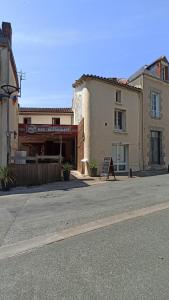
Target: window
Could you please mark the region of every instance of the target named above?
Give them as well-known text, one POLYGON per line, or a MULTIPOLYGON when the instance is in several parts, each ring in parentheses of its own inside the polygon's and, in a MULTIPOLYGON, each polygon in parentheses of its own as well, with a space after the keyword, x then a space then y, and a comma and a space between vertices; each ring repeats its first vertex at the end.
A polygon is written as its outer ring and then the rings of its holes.
POLYGON ((168 66, 164 65, 162 65, 161 68, 161 79, 164 80, 168 80, 168 66))
POLYGON ((127 145, 113 144, 112 149, 112 156, 114 168, 115 171, 120 172, 127 171, 128 169, 128 152, 129 145, 127 145))
POLYGON ((121 110, 115 110, 114 119, 114 127, 116 130, 125 131, 126 127, 126 112, 121 110))
POLYGON ((151 163, 154 164, 160 164, 161 162, 161 145, 162 133, 160 131, 156 131, 152 130, 151 133, 151 163))
POLYGON ((121 91, 119 90, 117 91, 116 92, 116 102, 121 103, 121 91))
POLYGON ((31 124, 31 118, 29 116, 28 118, 24 118, 23 121, 24 124, 31 124))
POLYGON ((60 118, 52 118, 52 125, 60 125, 60 118))
POLYGON ((152 92, 151 95, 151 114, 153 118, 159 118, 160 116, 160 94, 157 92, 152 92))

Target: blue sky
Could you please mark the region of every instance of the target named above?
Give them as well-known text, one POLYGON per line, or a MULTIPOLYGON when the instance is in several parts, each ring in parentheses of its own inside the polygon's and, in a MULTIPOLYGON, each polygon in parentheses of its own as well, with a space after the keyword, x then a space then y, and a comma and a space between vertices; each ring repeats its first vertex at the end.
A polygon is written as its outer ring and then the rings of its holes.
POLYGON ((84 73, 98 75, 108 77, 128 77, 144 64, 148 64, 161 55, 166 55, 169 59, 169 36, 168 32, 169 26, 169 0, 144 0, 140 1, 130 0, 124 1, 102 0, 9 0, 1 2, 1 21, 6 21, 11 22, 13 30, 13 48, 18 70, 23 70, 26 74, 26 79, 23 83, 22 88, 22 97, 20 100, 21 106, 54 107, 67 107, 71 106, 72 96, 73 92, 72 87, 72 83, 84 73))

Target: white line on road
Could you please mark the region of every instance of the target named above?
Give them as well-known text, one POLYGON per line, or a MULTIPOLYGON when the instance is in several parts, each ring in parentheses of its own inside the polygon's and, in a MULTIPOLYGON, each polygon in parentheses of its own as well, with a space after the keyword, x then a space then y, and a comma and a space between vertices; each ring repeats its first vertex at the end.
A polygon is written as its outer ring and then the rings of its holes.
POLYGON ((88 223, 69 228, 62 231, 44 235, 42 236, 34 237, 34 238, 18 242, 17 243, 3 246, 0 247, 0 259, 4 259, 23 254, 31 251, 37 248, 67 239, 81 234, 86 233, 118 223, 140 217, 143 217, 150 214, 164 210, 169 208, 169 202, 163 203, 135 210, 126 212, 97 220, 89 222, 88 223))

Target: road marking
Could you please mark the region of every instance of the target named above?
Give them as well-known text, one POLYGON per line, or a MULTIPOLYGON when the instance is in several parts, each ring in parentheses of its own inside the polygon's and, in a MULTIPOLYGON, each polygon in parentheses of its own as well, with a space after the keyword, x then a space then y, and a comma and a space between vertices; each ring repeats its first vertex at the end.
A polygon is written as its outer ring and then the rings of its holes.
POLYGON ((5 245, 0 247, 0 259, 4 259, 27 253, 35 249, 70 238, 76 236, 93 231, 99 229, 115 224, 136 218, 141 217, 157 212, 164 210, 169 208, 169 201, 164 203, 158 204, 152 206, 146 207, 139 209, 122 213, 107 217, 97 220, 89 222, 88 223, 69 228, 62 231, 44 235, 42 236, 35 237, 31 239, 18 242, 13 244, 5 245))

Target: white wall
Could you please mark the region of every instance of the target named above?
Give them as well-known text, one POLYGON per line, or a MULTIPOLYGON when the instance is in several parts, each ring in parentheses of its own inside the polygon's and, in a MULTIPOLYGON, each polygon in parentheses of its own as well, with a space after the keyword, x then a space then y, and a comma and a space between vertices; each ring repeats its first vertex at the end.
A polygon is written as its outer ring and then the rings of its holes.
POLYGON ((43 115, 37 114, 39 115, 31 114, 26 114, 20 113, 19 116, 19 123, 22 124, 23 124, 23 119, 26 118, 31 118, 31 123, 34 124, 52 124, 52 118, 60 118, 60 124, 63 125, 72 125, 73 119, 73 118, 72 114, 52 114, 54 115, 48 114, 43 115))

